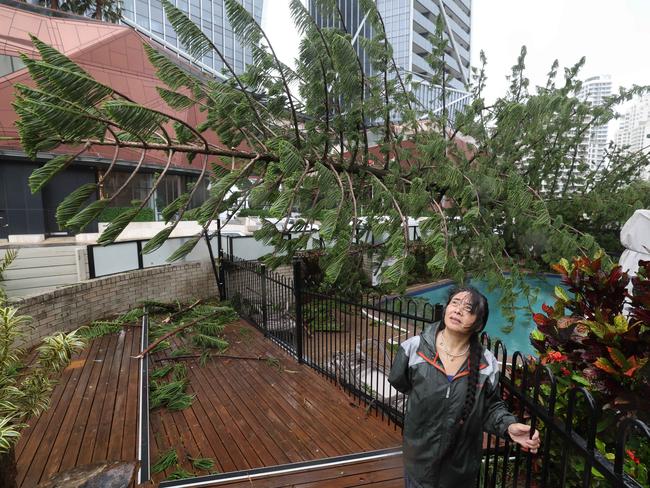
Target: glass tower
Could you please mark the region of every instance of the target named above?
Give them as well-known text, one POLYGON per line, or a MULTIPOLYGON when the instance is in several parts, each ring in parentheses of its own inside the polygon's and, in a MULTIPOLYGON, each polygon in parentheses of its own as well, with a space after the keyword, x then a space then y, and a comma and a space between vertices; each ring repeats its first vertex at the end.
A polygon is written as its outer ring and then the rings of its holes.
MULTIPOLYGON (((471 0, 377 0, 377 6, 384 22, 388 38, 393 48, 393 55, 398 68, 404 73, 412 73, 414 81, 420 82, 418 86, 412 88, 423 109, 438 110, 440 89, 429 82, 433 71, 425 59, 431 52, 432 46, 429 37, 435 33, 437 18, 442 14, 448 43, 445 55, 445 63, 448 80, 447 104, 451 113, 469 102, 469 95, 465 90, 469 82, 470 60, 471 0)), ((332 28, 344 28, 354 39, 357 35, 372 37, 372 29, 366 22, 358 0, 337 0, 341 15, 324 16, 312 0, 309 4, 310 12, 320 26, 332 28), (343 17, 344 27, 339 17, 343 17)), ((370 65, 357 41, 355 47, 367 73, 372 74, 370 65)))
MULTIPOLYGON (((223 0, 169 0, 177 7, 189 16, 213 42, 222 53, 237 74, 242 73, 246 65, 252 63, 252 55, 250 49, 243 46, 233 31, 227 18, 227 14, 223 0)), ((123 0, 123 15, 125 23, 133 26, 181 56, 185 53, 183 46, 179 43, 174 30, 165 17, 160 0, 123 0)), ((198 64, 202 68, 219 76, 222 72, 224 66, 220 58, 214 53, 210 52, 202 58, 198 64)), ((261 24, 263 0, 238 0, 242 5, 251 13, 257 22, 261 24)))

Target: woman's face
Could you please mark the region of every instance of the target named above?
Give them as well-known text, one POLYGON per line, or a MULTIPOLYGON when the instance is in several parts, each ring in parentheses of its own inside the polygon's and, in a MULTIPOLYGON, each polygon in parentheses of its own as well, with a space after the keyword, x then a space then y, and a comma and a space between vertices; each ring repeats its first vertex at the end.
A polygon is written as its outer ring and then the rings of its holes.
POLYGON ((476 314, 472 313, 472 307, 471 294, 466 291, 457 294, 452 297, 445 310, 444 322, 446 327, 451 331, 463 334, 471 334, 476 320, 476 314))

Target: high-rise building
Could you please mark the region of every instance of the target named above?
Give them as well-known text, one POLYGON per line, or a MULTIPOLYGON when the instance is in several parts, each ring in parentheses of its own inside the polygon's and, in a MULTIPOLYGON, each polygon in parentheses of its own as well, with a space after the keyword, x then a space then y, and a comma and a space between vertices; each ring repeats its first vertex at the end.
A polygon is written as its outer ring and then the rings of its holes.
MULTIPOLYGON (((580 152, 584 161, 588 163, 591 168, 601 167, 605 164, 606 152, 608 141, 608 127, 606 123, 605 125, 595 126, 590 129, 583 142, 580 148, 580 152)), ((602 105, 606 96, 611 95, 612 89, 612 81, 609 75, 592 76, 584 81, 581 88, 577 94, 579 99, 593 105, 602 105)))
MULTIPOLYGON (((247 65, 252 63, 252 55, 250 49, 242 44, 233 31, 227 17, 224 0, 170 0, 173 4, 188 15, 202 30, 222 53, 237 74, 242 73, 247 65)), ((160 0, 123 0, 123 14, 124 22, 151 37, 169 49, 181 56, 188 57, 178 39, 174 30, 166 18, 160 0)), ((216 53, 210 52, 199 61, 194 63, 203 69, 218 76, 222 76, 224 64, 216 53)), ((263 0, 239 0, 242 4, 253 16, 257 22, 261 24, 263 0)))
MULTIPOLYGON (((448 43, 445 55, 446 72, 449 76, 447 83, 449 87, 447 103, 452 108, 455 102, 467 103, 469 96, 465 90, 469 80, 470 64, 471 0, 377 0, 377 6, 385 25, 388 38, 393 48, 393 53, 396 64, 402 72, 413 74, 413 79, 421 83, 414 91, 418 99, 426 109, 434 110, 439 109, 439 88, 429 83, 433 72, 426 59, 431 52, 433 46, 428 38, 436 32, 436 20, 441 14, 445 28, 445 32, 448 43)), ((314 2, 309 1, 309 9, 319 25, 326 27, 346 28, 356 42, 355 46, 367 73, 372 73, 369 62, 357 40, 358 36, 372 37, 372 30, 366 22, 365 15, 358 0, 337 0, 345 25, 343 26, 338 15, 323 15, 314 2)))
MULTIPOLYGON (((650 155, 650 95, 647 94, 635 99, 621 119, 615 140, 617 146, 625 149, 630 152, 643 151, 645 154, 650 155)), ((650 168, 646 166, 642 176, 646 179, 650 179, 650 168)))

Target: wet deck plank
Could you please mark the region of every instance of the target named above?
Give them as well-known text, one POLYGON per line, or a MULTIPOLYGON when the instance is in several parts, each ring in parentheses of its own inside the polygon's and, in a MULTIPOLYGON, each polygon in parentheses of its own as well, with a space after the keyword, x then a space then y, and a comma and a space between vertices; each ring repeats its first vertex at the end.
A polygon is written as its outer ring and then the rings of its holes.
MULTIPOLYGON (((157 409, 152 412, 151 433, 153 440, 151 458, 153 464, 161 453, 174 447, 180 459, 180 467, 197 475, 207 475, 192 468, 189 457, 206 457, 215 460, 215 471, 222 473, 314 460, 399 446, 401 442, 400 431, 357 403, 336 385, 305 365, 301 365, 258 331, 243 321, 227 326, 225 335, 230 345, 227 355, 278 359, 279 365, 266 360, 215 358, 202 368, 197 360, 186 360, 192 392, 196 397, 191 408, 178 412, 157 409)), ((152 357, 151 370, 166 363, 160 359, 169 354, 170 350, 157 353, 152 357)), ((168 476, 175 467, 154 477, 157 482, 168 476)))
POLYGON ((133 327, 117 333, 95 339, 71 363, 63 372, 53 393, 50 410, 30 422, 30 427, 25 431, 16 448, 19 486, 32 487, 58 472, 88 463, 112 460, 135 461, 136 451, 137 413, 137 387, 139 379, 138 359, 132 359, 139 349, 141 328, 133 327))

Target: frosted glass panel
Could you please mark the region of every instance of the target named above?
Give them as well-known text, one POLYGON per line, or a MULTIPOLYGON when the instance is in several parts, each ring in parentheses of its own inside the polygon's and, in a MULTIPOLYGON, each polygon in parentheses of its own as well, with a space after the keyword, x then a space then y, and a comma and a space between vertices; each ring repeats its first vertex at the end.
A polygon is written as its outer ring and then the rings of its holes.
POLYGON ((257 241, 252 237, 232 238, 233 246, 233 253, 235 257, 246 260, 255 260, 260 258, 260 257, 273 251, 273 246, 266 245, 259 241, 257 241))
POLYGON ((110 245, 105 247, 99 246, 93 247, 94 262, 95 268, 95 276, 97 277, 131 270, 138 269, 138 263, 137 244, 134 242, 120 243, 110 245))

